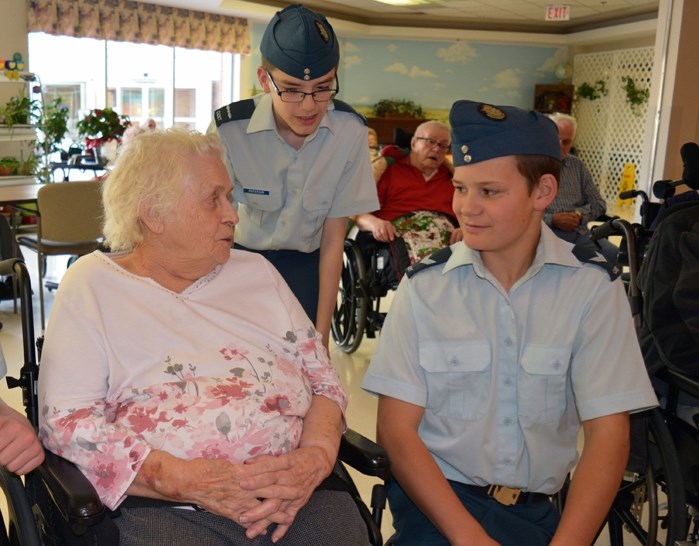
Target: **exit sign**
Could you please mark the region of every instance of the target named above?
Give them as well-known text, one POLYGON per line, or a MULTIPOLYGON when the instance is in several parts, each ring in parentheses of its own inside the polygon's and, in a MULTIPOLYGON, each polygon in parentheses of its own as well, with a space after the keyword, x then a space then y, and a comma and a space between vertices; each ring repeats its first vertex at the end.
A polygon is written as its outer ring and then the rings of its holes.
POLYGON ((570 19, 570 7, 567 5, 548 5, 546 8, 546 12, 545 21, 566 21, 570 19))

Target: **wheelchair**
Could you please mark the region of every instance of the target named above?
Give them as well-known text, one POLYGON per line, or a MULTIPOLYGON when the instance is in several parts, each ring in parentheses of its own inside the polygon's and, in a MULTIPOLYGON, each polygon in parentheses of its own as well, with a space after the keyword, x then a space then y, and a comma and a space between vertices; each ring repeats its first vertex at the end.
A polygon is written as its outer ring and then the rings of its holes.
POLYGON ((343 352, 350 354, 357 350, 364 336, 374 339, 382 327, 386 314, 381 309, 382 298, 386 297, 389 291, 396 289, 402 273, 409 265, 409 261, 403 240, 399 237, 389 244, 377 241, 367 232, 358 231, 354 228, 344 242, 343 264, 337 300, 331 321, 331 334, 336 344, 343 352))
MULTIPOLYGON (((46 450, 44 463, 22 479, 0 466, 0 489, 8 502, 7 522, 0 511, 0 546, 77 546, 84 545, 117 546, 119 542, 118 530, 112 519, 113 514, 103 505, 92 486, 76 466, 46 450)), ((340 488, 349 492, 354 499, 366 525, 370 544, 378 546, 383 544, 380 528, 386 501, 384 485, 390 475, 390 464, 384 449, 352 430, 347 430, 341 439, 340 454, 332 476, 342 480, 340 488), (349 474, 347 465, 363 474, 380 479, 373 488, 370 506, 365 505, 349 474)), ((19 378, 7 378, 9 388, 22 388, 24 405, 28 419, 34 426, 38 426, 37 384, 39 369, 37 355, 37 346, 40 354, 41 338, 35 343, 31 283, 25 264, 18 259, 0 261, 0 275, 14 275, 19 285, 24 363, 19 378)))
MULTIPOLYGON (((611 546, 620 546, 632 544, 676 546, 699 543, 699 407, 695 409, 695 415, 690 419, 683 415, 683 404, 689 397, 699 406, 699 382, 674 369, 664 368, 656 372, 651 371, 651 379, 662 406, 631 416, 631 452, 624 477, 608 515, 609 538, 611 546)), ((622 238, 618 262, 627 269, 623 276, 638 333, 644 321, 643 310, 643 296, 637 283, 637 275, 640 265, 645 258, 653 232, 650 228, 654 216, 658 215, 656 223, 683 209, 699 205, 699 202, 671 207, 659 213, 659 206, 649 203, 645 193, 634 190, 621 198, 643 197, 641 224, 633 224, 618 218, 614 218, 592 230, 592 239, 620 234, 622 238)), ((699 206, 696 214, 699 219, 699 206)))

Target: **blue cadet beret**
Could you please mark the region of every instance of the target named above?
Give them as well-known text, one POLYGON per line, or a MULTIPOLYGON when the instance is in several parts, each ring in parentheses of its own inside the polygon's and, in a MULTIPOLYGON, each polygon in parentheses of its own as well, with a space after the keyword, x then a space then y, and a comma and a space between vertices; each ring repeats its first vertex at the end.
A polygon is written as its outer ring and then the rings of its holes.
POLYGON ((558 129, 555 123, 546 116, 534 111, 527 111, 513 106, 498 106, 466 100, 459 100, 452 105, 449 118, 450 123, 453 160, 453 166, 463 166, 499 157, 517 155, 542 155, 561 160, 561 153, 558 129))
POLYGON ((333 29, 324 16, 313 11, 300 4, 293 4, 276 13, 266 28, 261 41, 260 50, 263 57, 278 69, 298 79, 309 80, 324 76, 339 64, 339 45, 333 29))

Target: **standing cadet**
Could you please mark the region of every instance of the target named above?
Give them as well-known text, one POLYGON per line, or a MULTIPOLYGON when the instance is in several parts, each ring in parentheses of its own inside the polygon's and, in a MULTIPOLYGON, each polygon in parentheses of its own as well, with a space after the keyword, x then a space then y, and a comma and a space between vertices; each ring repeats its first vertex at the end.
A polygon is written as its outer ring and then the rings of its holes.
POLYGON ((346 104, 334 99, 339 90, 338 76, 339 46, 335 33, 325 17, 299 4, 293 4, 276 13, 265 30, 260 47, 263 62, 256 72, 264 94, 228 105, 216 111, 214 122, 227 151, 228 165, 234 184, 240 222, 236 229, 236 247, 261 253, 276 266, 321 334, 327 348, 332 314, 337 296, 348 216, 375 210, 379 207, 367 150, 367 128, 365 119, 346 104))

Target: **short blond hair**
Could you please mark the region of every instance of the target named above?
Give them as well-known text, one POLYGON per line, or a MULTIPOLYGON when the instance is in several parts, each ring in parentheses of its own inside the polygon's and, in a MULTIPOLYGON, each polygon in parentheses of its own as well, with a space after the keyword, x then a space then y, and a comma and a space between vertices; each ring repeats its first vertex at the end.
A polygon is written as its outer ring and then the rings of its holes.
POLYGON ((224 159, 224 151, 217 135, 179 129, 169 129, 164 131, 146 132, 131 140, 123 149, 103 184, 103 199, 105 219, 104 232, 106 242, 112 251, 129 251, 143 241, 144 233, 140 219, 141 207, 147 206, 153 216, 162 218, 174 209, 182 193, 188 175, 192 157, 214 154, 224 159))

